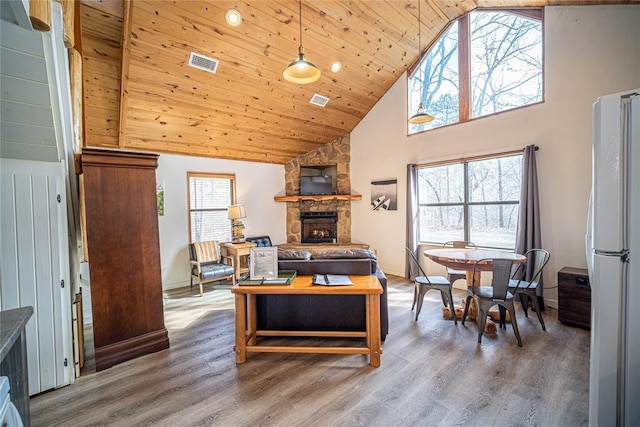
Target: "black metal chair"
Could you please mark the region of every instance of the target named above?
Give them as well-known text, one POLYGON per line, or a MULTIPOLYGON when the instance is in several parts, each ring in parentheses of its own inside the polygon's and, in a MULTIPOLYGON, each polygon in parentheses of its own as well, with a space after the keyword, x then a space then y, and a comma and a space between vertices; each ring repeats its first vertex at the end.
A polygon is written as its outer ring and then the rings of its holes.
MULTIPOLYGON (((477 249, 477 245, 472 242, 466 241, 449 241, 444 243, 442 247, 445 248, 449 247, 456 248, 470 248, 477 249)), ((462 279, 466 279, 466 271, 461 270, 457 270, 447 267, 447 279, 453 284, 457 280, 462 279)))
POLYGON ((445 307, 449 305, 455 323, 457 326, 457 315, 456 317, 453 301, 451 284, 444 276, 428 276, 421 267, 413 251, 408 248, 406 248, 410 270, 410 278, 415 284, 414 293, 414 297, 412 305, 412 311, 417 302, 417 308, 415 320, 417 321, 422 307, 424 297, 428 290, 433 290, 440 291, 443 303, 445 307))
MULTIPOLYGON (((501 313, 505 310, 509 311, 512 326, 519 346, 521 347, 522 343, 517 324, 513 300, 514 296, 509 290, 509 284, 513 262, 513 260, 484 258, 477 261, 473 267, 473 277, 475 277, 476 269, 480 264, 487 264, 491 262, 493 275, 491 286, 483 286, 474 284, 468 287, 468 293, 462 319, 462 325, 465 322, 471 300, 473 298, 476 304, 477 310, 476 321, 478 329, 478 343, 481 343, 481 339, 484 331, 489 309, 498 304, 501 313)), ((501 314, 500 327, 506 328, 504 318, 501 314)))
POLYGON ((527 269, 525 263, 519 264, 509 283, 509 291, 520 298, 525 315, 528 319, 528 300, 531 300, 534 309, 541 324, 543 330, 546 331, 546 329, 541 312, 541 308, 539 304, 536 290, 539 285, 543 270, 550 258, 549 252, 543 249, 531 249, 524 254, 527 260, 533 255, 534 268, 530 282, 515 278, 519 276, 524 276, 527 269))

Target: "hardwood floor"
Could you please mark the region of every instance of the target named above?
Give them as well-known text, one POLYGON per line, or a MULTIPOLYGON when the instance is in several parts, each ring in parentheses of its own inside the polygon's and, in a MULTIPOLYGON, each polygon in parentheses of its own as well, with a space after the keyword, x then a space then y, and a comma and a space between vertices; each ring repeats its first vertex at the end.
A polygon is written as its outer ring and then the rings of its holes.
MULTIPOLYGON (((390 332, 384 344, 381 367, 372 369, 363 355, 249 354, 246 364, 236 365, 232 350, 234 338, 233 299, 228 286, 208 286, 202 298, 188 288, 168 292, 165 302, 165 316, 171 344, 170 349, 123 363, 95 374, 87 363, 82 376, 72 385, 31 398, 32 426, 144 425, 165 426, 300 426, 409 426, 495 425, 579 426, 588 424, 589 331, 559 324, 556 311, 548 308, 543 314, 548 331, 543 332, 535 314, 526 319, 518 308, 518 323, 523 342, 523 348, 518 348, 511 326, 478 344, 476 324, 472 321, 455 326, 452 320, 443 319, 439 292, 428 292, 418 322, 410 309, 414 287, 404 279, 389 275, 389 298, 390 332)), ((464 291, 455 290, 456 303, 463 297, 464 291)))

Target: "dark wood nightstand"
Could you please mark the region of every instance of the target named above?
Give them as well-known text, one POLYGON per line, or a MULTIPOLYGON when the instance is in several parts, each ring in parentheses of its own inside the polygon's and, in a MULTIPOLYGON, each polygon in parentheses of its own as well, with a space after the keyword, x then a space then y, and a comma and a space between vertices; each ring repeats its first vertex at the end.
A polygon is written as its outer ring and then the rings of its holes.
POLYGON ((589 279, 587 270, 580 268, 564 267, 558 273, 558 320, 564 323, 572 324, 586 328, 590 328, 591 316, 591 292, 589 279))

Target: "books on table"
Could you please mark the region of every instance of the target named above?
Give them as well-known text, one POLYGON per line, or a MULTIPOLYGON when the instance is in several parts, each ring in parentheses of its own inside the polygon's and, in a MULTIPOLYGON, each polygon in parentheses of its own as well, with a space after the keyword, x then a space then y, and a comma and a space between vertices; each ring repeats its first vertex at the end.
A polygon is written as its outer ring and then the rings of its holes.
POLYGON ((313 275, 313 284, 317 285, 330 286, 344 286, 353 285, 353 283, 347 275, 318 274, 313 275))

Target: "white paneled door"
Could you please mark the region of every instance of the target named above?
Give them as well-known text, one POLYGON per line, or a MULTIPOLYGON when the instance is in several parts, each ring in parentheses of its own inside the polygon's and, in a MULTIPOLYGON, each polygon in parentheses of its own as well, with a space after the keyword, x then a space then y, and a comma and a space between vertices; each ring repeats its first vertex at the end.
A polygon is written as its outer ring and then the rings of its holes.
POLYGON ((27 306, 34 307, 34 313, 26 328, 29 377, 30 395, 69 384, 73 381, 73 365, 71 317, 71 294, 66 203, 62 164, 56 163, 1 159, 0 239, 1 243, 0 309, 5 310, 27 306))

